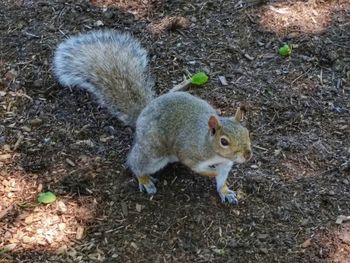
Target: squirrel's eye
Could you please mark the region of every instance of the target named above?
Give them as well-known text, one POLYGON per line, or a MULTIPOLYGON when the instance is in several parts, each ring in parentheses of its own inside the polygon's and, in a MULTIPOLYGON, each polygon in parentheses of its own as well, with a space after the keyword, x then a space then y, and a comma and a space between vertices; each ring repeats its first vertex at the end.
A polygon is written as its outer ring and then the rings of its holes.
POLYGON ((222 146, 228 146, 229 144, 228 140, 224 138, 221 138, 220 141, 222 146))

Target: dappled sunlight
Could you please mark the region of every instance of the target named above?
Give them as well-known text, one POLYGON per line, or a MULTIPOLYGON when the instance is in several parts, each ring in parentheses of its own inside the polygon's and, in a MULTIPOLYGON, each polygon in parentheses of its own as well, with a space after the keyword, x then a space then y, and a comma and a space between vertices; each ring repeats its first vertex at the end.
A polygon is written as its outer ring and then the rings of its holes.
POLYGON ((50 205, 45 205, 27 204, 27 208, 17 206, 13 208, 17 212, 13 215, 13 219, 9 219, 2 224, 0 238, 0 248, 8 249, 14 252, 26 250, 66 250, 73 241, 77 239, 82 239, 84 235, 85 224, 94 218, 96 203, 93 198, 86 197, 76 200, 65 198, 61 198, 56 202, 50 205))
POLYGON ((315 171, 308 165, 300 161, 290 159, 282 162, 280 166, 279 165, 278 174, 282 177, 288 179, 294 179, 306 176, 311 176, 315 175, 315 171))
POLYGON ((261 15, 260 24, 269 31, 282 35, 290 35, 288 34, 298 35, 306 33, 309 34, 316 34, 324 31, 330 26, 333 18, 333 13, 350 7, 349 2, 343 0, 339 1, 293 1, 292 3, 288 1, 283 1, 279 3, 267 5, 263 10, 261 15))
POLYGON ((330 255, 330 262, 338 263, 342 263, 345 262, 350 259, 350 225, 349 223, 341 227, 338 233, 338 237, 340 242, 336 245, 336 250, 332 253, 330 255))
POLYGON ((135 17, 140 18, 144 18, 148 16, 153 10, 155 8, 156 4, 156 3, 160 1, 152 0, 91 0, 91 3, 99 7, 105 8, 112 7, 119 9, 122 11, 133 14, 135 17))
POLYGON ((338 226, 331 227, 330 229, 321 231, 315 234, 310 243, 310 247, 308 246, 306 251, 311 262, 321 262, 344 263, 349 262, 350 256, 350 224, 347 220, 347 222, 343 222, 338 226))
POLYGON ((7 152, 0 152, 0 167, 1 165, 0 177, 0 251, 7 251, 16 252, 28 250, 36 250, 40 251, 47 250, 66 250, 73 241, 84 237, 85 233, 85 225, 90 222, 95 218, 96 208, 96 200, 91 196, 83 196, 75 197, 59 196, 57 201, 48 205, 40 205, 37 200, 38 194, 43 191, 43 185, 36 174, 26 172, 20 167, 16 165, 19 154, 14 152, 9 151, 7 152))
POLYGON ((40 192, 43 186, 36 181, 37 176, 34 174, 26 173, 19 167, 12 163, 20 156, 16 153, 10 153, 12 152, 2 153, 0 151, 0 165, 1 169, 0 174, 0 211, 3 211, 11 206, 15 204, 24 204, 33 200, 33 195, 34 197, 39 190, 40 192))

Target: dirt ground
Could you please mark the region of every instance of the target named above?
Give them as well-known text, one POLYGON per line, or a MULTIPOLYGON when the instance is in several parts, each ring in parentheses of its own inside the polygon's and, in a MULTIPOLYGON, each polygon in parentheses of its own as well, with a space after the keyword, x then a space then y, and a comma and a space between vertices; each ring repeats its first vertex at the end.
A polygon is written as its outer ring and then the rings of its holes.
POLYGON ((200 1, 102 0, 89 1, 57 0, 49 1, 1 0, 0 8, 0 262, 269 262, 350 262, 350 208, 350 0, 273 1, 215 0, 200 1), (98 28, 111 28, 132 32, 150 52, 151 66, 158 93, 163 93, 183 79, 189 73, 205 70, 211 79, 204 87, 189 87, 189 92, 207 100, 225 115, 233 114, 239 102, 248 103, 250 110, 245 123, 252 135, 254 158, 249 162, 232 170, 229 185, 238 193, 239 205, 221 204, 211 178, 198 176, 179 164, 169 166, 159 173, 158 193, 151 197, 138 191, 137 183, 124 163, 132 141, 132 130, 122 124, 97 104, 92 96, 83 91, 64 89, 53 79, 51 68, 52 54, 57 44, 69 35, 98 28), (53 191, 59 197, 55 203, 44 206, 37 203, 38 192, 53 191), (284 41, 293 46, 291 57, 281 58, 277 51, 284 41), (164 19, 179 15, 184 23, 163 28, 164 19))

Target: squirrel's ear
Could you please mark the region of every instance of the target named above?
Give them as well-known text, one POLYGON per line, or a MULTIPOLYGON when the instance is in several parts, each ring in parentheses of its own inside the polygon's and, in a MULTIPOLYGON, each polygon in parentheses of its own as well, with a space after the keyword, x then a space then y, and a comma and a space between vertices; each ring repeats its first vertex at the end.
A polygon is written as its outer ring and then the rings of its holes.
POLYGON ((240 122, 241 122, 244 117, 244 116, 246 112, 246 107, 244 106, 240 106, 236 111, 234 118, 235 121, 240 122))
POLYGON ((211 134, 214 135, 215 135, 216 132, 220 125, 220 123, 217 117, 215 116, 210 116, 209 120, 208 121, 208 125, 211 131, 211 134))

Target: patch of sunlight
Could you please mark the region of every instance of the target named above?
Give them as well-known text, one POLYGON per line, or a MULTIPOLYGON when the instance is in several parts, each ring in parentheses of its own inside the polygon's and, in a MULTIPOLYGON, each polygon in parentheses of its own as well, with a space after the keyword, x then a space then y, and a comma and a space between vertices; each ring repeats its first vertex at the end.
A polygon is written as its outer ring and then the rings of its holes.
POLYGON ((90 0, 93 5, 106 9, 110 7, 116 8, 121 10, 121 11, 133 14, 136 18, 143 18, 147 16, 155 7, 155 1, 153 0, 100 0, 90 0))
POLYGON ((285 2, 268 5, 263 11, 261 16, 260 23, 266 30, 282 35, 294 34, 297 35, 305 33, 320 33, 330 26, 332 20, 331 16, 332 6, 331 1, 320 2, 316 3, 316 1, 294 1, 296 2, 283 1, 285 2))
POLYGON ((25 209, 20 209, 13 207, 16 211, 18 215, 10 215, 14 218, 10 218, 1 226, 0 243, 0 249, 10 248, 14 252, 26 250, 55 250, 65 248, 77 239, 82 239, 84 235, 84 226, 87 222, 91 221, 94 217, 96 205, 96 201, 90 197, 80 197, 78 201, 65 198, 61 198, 56 202, 50 205, 32 205, 36 206, 25 209))
POLYGON ((312 166, 308 164, 303 161, 297 160, 293 160, 289 159, 289 160, 282 161, 281 164, 276 172, 282 177, 288 179, 298 178, 303 177, 314 176, 316 173, 312 166))
POLYGON ((27 250, 36 250, 40 251, 47 250, 67 249, 73 241, 84 237, 84 226, 94 219, 96 211, 96 200, 91 196, 82 196, 73 198, 57 195, 58 199, 54 203, 47 205, 39 204, 37 200, 38 194, 42 191, 43 187, 37 174, 26 172, 17 164, 18 153, 12 152, 0 152, 0 252, 5 254, 5 251, 17 252, 27 250))
POLYGON ((339 263, 348 262, 349 262, 350 256, 350 223, 343 225, 340 229, 338 233, 339 242, 335 242, 337 243, 336 250, 332 253, 331 254, 329 258, 329 262, 339 263))

